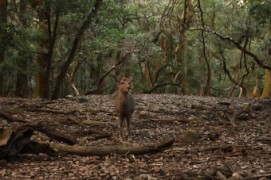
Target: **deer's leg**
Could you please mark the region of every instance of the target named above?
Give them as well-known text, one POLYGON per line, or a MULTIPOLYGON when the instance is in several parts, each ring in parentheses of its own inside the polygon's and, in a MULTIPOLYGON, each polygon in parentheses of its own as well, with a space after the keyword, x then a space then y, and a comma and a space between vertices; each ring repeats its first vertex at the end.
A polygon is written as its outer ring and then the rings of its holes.
POLYGON ((119 116, 119 126, 120 132, 119 136, 122 141, 123 139, 123 132, 124 120, 125 122, 124 116, 123 118, 120 114, 119 116))
POLYGON ((130 135, 130 122, 132 117, 130 114, 126 119, 126 129, 127 139, 130 140, 131 140, 130 135))

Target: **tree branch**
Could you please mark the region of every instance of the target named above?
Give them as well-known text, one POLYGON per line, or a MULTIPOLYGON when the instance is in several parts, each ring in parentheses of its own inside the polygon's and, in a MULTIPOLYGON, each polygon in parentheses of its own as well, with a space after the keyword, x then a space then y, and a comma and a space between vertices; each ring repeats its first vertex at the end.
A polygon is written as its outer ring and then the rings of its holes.
POLYGON ((240 50, 249 56, 253 58, 253 59, 259 67, 262 67, 260 68, 271 70, 271 67, 263 63, 263 61, 259 59, 257 55, 252 52, 248 50, 239 43, 234 40, 230 37, 228 36, 224 36, 213 30, 208 28, 209 29, 204 28, 203 30, 204 30, 212 34, 213 34, 221 39, 225 41, 227 41, 233 44, 234 45, 240 50))
POLYGON ((100 85, 107 76, 115 69, 117 69, 115 68, 123 62, 123 59, 122 59, 120 60, 107 71, 99 80, 95 89, 89 91, 85 93, 85 95, 89 95, 94 93, 98 90, 100 85))
POLYGON ((162 87, 170 85, 173 86, 178 86, 176 87, 180 86, 181 83, 166 82, 164 83, 157 83, 149 90, 148 90, 144 92, 150 94, 151 93, 155 90, 162 87))

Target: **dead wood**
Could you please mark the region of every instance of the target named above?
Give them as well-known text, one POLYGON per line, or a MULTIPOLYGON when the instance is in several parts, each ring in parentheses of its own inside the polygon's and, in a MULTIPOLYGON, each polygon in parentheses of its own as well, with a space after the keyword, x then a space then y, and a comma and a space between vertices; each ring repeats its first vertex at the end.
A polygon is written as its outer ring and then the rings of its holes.
POLYGON ((52 138, 70 143, 71 145, 75 142, 64 136, 61 136, 51 129, 40 123, 34 125, 29 124, 18 126, 20 125, 15 125, 6 129, 2 133, 0 137, 0 159, 7 157, 14 156, 21 153, 35 153, 33 154, 41 153, 45 153, 49 155, 65 155, 69 154, 84 155, 95 155, 99 156, 108 155, 113 153, 120 154, 139 154, 154 153, 162 151, 167 148, 171 147, 174 141, 174 138, 167 138, 157 143, 151 145, 141 146, 137 145, 113 146, 89 147, 81 146, 73 146, 61 144, 53 143, 41 143, 30 140, 30 139, 33 134, 34 130, 40 131, 44 133, 52 138))
POLYGON ((50 156, 57 156, 58 154, 58 152, 51 148, 50 147, 49 143, 41 143, 34 141, 28 141, 28 142, 23 148, 20 153, 25 154, 37 154, 42 153, 46 154, 50 156))
MULTIPOLYGON (((76 143, 74 142, 76 142, 74 138, 70 136, 65 134, 66 135, 61 134, 51 127, 50 126, 40 122, 30 124, 29 121, 15 117, 14 117, 8 113, 4 112, 5 111, 0 111, 0 116, 10 122, 21 122, 25 123, 25 124, 19 127, 18 125, 18 127, 15 125, 11 127, 11 130, 7 129, 6 131, 13 131, 17 132, 18 128, 22 128, 22 129, 26 128, 26 131, 28 128, 32 128, 34 130, 41 132, 45 134, 49 137, 58 141, 61 141, 71 145, 76 143)), ((1 142, 1 138, 0 140, 1 142)), ((5 131, 4 132, 5 134, 5 131)))
POLYGON ((13 156, 17 155, 29 140, 33 133, 33 129, 29 127, 22 126, 16 125, 14 125, 3 131, 0 137, 0 159, 4 158, 5 157, 13 156))
POLYGON ((38 108, 34 108, 36 109, 30 108, 26 108, 28 109, 24 109, 27 111, 34 112, 43 112, 55 114, 66 114, 64 115, 70 114, 74 114, 78 113, 82 114, 83 113, 77 110, 69 111, 68 112, 56 110, 48 109, 40 108, 42 109, 38 108))
POLYGON ((44 133, 51 138, 57 140, 65 142, 69 144, 75 144, 75 140, 65 135, 60 134, 51 128, 50 128, 39 123, 35 124, 31 124, 19 125, 14 125, 6 129, 1 133, 0 138, 0 159, 5 157, 14 156, 20 153, 20 151, 27 145, 25 144, 29 144, 31 136, 32 136, 34 131, 39 131, 44 133))
POLYGON ((198 152, 211 151, 219 150, 225 152, 232 152, 233 150, 233 146, 231 145, 218 145, 220 146, 215 146, 203 148, 199 149, 198 152))
POLYGON ((34 125, 30 125, 33 129, 34 130, 41 132, 47 135, 48 137, 58 141, 60 141, 68 144, 71 145, 75 144, 76 142, 75 138, 70 135, 69 136, 66 132, 65 135, 62 131, 62 133, 58 131, 54 128, 50 127, 50 125, 38 123, 34 125))
POLYGON ((25 123, 29 121, 26 121, 26 120, 15 117, 14 117, 8 113, 3 111, 0 111, 0 118, 6 119, 8 122, 21 122, 25 123))
MULTIPOLYGON (((37 153, 36 149, 41 149, 43 153, 47 153, 49 155, 65 155, 72 154, 84 156, 90 155, 93 156, 100 156, 109 155, 114 153, 119 154, 133 154, 138 155, 150 153, 155 153, 160 152, 172 146, 173 142, 174 142, 174 138, 166 138, 160 142, 150 145, 141 146, 137 145, 128 145, 122 146, 124 145, 116 146, 105 146, 95 147, 77 146, 72 146, 60 144, 52 143, 36 143, 31 143, 31 146, 35 147, 34 152, 37 153), (53 153, 55 152, 56 154, 53 153)), ((27 153, 31 153, 32 151, 31 150, 27 153)), ((29 146, 27 146, 27 148, 32 148, 29 146)))

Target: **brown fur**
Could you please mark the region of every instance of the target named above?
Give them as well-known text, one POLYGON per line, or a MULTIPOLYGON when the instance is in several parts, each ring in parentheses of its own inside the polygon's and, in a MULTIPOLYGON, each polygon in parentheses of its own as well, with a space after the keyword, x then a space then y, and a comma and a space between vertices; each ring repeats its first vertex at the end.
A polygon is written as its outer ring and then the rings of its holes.
POLYGON ((131 94, 130 95, 131 83, 132 80, 129 78, 123 78, 119 81, 118 85, 118 89, 115 101, 115 108, 118 115, 119 120, 120 136, 121 140, 123 140, 123 136, 124 122, 126 126, 126 134, 128 139, 130 139, 130 122, 132 118, 132 115, 134 111, 135 107, 134 100, 131 94))

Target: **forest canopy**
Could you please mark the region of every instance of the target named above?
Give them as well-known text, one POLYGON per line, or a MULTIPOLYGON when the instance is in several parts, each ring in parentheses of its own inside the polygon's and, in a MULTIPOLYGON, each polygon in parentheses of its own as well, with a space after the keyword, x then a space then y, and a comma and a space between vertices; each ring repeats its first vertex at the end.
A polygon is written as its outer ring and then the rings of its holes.
POLYGON ((195 95, 233 97, 259 97, 266 98, 271 96, 271 0, 167 0, 163 1, 153 0, 95 0, 91 1, 83 0, 68 1, 58 0, 0 0, 0 96, 33 97, 51 99, 55 99, 69 95, 100 94, 106 94, 113 93, 116 89, 116 81, 122 76, 132 76, 134 80, 134 93, 171 93, 185 95, 195 95))

